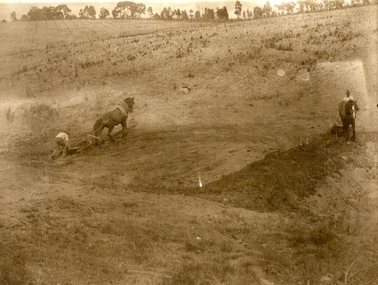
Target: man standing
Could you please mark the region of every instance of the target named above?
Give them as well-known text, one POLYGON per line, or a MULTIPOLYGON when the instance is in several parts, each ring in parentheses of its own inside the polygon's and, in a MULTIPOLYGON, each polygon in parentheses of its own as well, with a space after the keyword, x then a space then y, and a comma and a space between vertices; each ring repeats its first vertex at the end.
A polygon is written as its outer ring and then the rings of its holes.
POLYGON ((56 143, 54 151, 52 155, 52 159, 55 160, 57 153, 58 155, 63 148, 63 153, 62 157, 65 157, 67 153, 69 146, 69 136, 68 132, 67 132, 63 131, 65 132, 60 132, 55 138, 55 143, 56 143))

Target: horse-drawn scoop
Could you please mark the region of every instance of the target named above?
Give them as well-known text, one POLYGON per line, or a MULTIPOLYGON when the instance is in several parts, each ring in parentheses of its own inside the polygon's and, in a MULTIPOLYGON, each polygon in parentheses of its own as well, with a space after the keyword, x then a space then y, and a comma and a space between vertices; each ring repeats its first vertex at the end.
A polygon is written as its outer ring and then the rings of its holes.
POLYGON ((68 150, 68 154, 73 154, 78 153, 84 150, 89 147, 92 143, 93 142, 89 139, 85 140, 83 140, 75 144, 74 145, 74 146, 69 148, 68 150))
POLYGON ((343 136, 344 130, 343 131, 343 126, 337 125, 337 123, 335 123, 331 128, 330 130, 332 134, 334 134, 339 137, 343 136))

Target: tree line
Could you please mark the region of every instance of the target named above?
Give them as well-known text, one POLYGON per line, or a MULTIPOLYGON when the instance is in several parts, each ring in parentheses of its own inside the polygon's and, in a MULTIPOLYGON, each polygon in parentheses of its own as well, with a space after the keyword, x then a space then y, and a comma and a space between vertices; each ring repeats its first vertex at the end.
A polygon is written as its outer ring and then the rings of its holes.
MULTIPOLYGON (((27 14, 22 15, 20 19, 18 19, 15 11, 10 14, 11 21, 19 21, 59 20, 90 19, 107 19, 111 18, 116 19, 140 19, 144 15, 151 19, 172 20, 229 20, 229 14, 226 7, 213 9, 207 8, 195 11, 191 9, 189 11, 164 7, 160 13, 154 13, 151 6, 147 8, 143 3, 135 3, 131 1, 123 1, 118 3, 111 12, 103 6, 98 13, 93 5, 87 5, 79 11, 79 15, 74 15, 71 10, 65 3, 57 6, 47 6, 40 8, 33 6, 27 14)), ((378 0, 352 0, 347 5, 344 0, 324 0, 320 1, 314 0, 300 0, 288 2, 283 1, 279 4, 271 6, 269 0, 261 7, 256 6, 251 10, 247 9, 243 11, 243 4, 238 0, 235 3, 235 9, 234 13, 238 19, 257 19, 265 17, 272 17, 289 14, 313 12, 317 11, 337 9, 354 6, 368 5, 373 1, 375 5, 378 0)))

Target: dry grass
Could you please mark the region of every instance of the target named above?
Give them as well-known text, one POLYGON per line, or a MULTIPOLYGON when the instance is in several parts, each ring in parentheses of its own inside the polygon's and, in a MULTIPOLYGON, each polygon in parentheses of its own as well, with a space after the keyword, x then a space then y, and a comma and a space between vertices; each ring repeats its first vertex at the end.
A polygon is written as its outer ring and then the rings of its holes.
POLYGON ((9 285, 17 285, 32 284, 30 277, 30 272, 27 271, 26 264, 28 257, 25 248, 17 244, 13 244, 8 241, 7 243, 0 241, 0 284, 9 285))
POLYGON ((6 119, 8 123, 12 123, 13 122, 15 118, 15 114, 11 107, 7 107, 9 108, 6 108, 4 112, 5 114, 6 119))

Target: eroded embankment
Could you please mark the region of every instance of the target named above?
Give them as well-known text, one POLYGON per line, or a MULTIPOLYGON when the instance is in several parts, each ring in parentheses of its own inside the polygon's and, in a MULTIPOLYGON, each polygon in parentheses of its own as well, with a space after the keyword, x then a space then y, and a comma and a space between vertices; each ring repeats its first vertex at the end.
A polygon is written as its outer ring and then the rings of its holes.
MULTIPOLYGON (((378 251, 376 245, 378 237, 376 231, 378 224, 377 212, 378 208, 377 155, 378 151, 377 133, 359 133, 357 143, 345 143, 344 139, 328 134, 285 152, 278 152, 268 155, 262 160, 251 164, 242 170, 224 177, 220 180, 205 186, 201 191, 201 196, 216 200, 228 205, 260 211, 280 213, 288 219, 286 224, 278 227, 282 229, 291 249, 291 262, 303 270, 302 274, 313 284, 323 284, 319 276, 323 275, 323 281, 330 282, 325 284, 337 284, 331 282, 343 282, 350 284, 374 284, 378 277, 378 251)), ((273 241, 272 237, 266 237, 265 243, 273 241)), ((271 246, 279 251, 278 247, 271 246)))
MULTIPOLYGON (((360 284, 377 280, 378 252, 375 245, 378 238, 376 231, 378 220, 376 213, 378 208, 377 193, 377 133, 358 133, 357 143, 346 143, 344 139, 327 133, 311 141, 284 152, 275 152, 241 170, 200 188, 165 188, 158 185, 138 186, 148 192, 169 193, 200 197, 207 200, 214 200, 228 207, 248 209, 252 212, 273 212, 283 218, 279 225, 274 225, 274 231, 281 236, 276 238, 273 234, 259 234, 261 243, 267 246, 262 250, 268 256, 264 262, 271 263, 278 267, 290 264, 306 283, 309 279, 310 284, 321 284, 321 278, 331 284, 337 284, 331 282, 344 282, 350 284, 360 284), (287 253, 284 258, 280 255, 281 250, 287 253), (283 260, 274 260, 279 254, 283 260), (288 248, 281 248, 286 241, 288 248), (275 257, 270 256, 275 252, 275 257)), ((242 235, 244 240, 256 238, 244 231, 235 236, 242 235)), ((269 280, 280 280, 274 273, 266 272, 269 280)))

